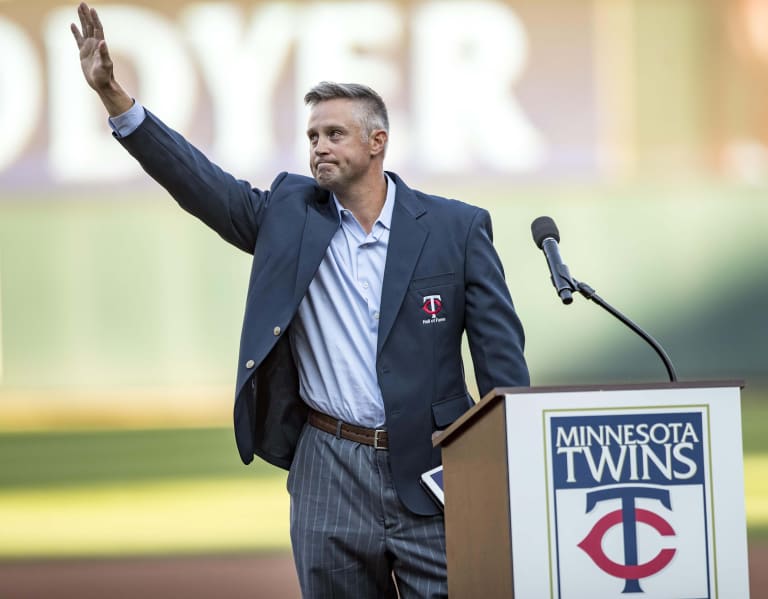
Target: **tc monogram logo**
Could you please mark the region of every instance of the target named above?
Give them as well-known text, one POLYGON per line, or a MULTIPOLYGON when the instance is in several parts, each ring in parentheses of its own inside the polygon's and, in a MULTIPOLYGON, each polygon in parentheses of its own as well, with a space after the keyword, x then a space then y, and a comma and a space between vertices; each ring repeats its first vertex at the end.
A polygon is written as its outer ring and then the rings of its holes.
POLYGON ((590 512, 600 502, 613 499, 621 499, 622 508, 607 514, 598 521, 587 535, 578 545, 594 562, 600 569, 612 576, 626 580, 623 593, 636 593, 643 592, 639 581, 664 569, 672 561, 677 549, 664 548, 653 559, 638 565, 637 523, 641 522, 651 527, 664 537, 675 536, 675 532, 670 524, 656 513, 635 507, 635 498, 643 498, 656 499, 671 512, 670 494, 667 490, 644 487, 623 487, 594 491, 587 494, 586 512, 590 512), (617 563, 609 558, 602 549, 603 538, 610 529, 619 524, 623 527, 624 564, 617 563))
POLYGON ((436 319, 438 313, 442 310, 442 304, 441 295, 429 295, 423 297, 423 303, 422 310, 426 313, 436 319))

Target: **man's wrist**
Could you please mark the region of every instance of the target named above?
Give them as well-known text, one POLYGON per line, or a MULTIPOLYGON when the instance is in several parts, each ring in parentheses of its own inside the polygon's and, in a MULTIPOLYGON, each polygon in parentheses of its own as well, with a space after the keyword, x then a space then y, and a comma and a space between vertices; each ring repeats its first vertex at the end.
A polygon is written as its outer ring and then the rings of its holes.
POLYGON ((128 111, 133 105, 133 98, 124 91, 116 81, 112 80, 108 86, 97 91, 98 94, 110 117, 118 116, 128 111))

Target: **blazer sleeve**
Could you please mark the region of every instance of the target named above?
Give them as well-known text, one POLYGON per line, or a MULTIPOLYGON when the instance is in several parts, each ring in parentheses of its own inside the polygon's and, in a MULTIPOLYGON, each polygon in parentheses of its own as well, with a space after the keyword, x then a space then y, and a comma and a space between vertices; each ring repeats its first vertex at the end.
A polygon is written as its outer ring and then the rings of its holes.
POLYGON ((530 384, 529 374, 524 355, 524 334, 521 322, 517 315, 505 280, 503 268, 492 241, 492 228, 490 216, 487 211, 479 209, 470 226, 466 246, 465 283, 465 326, 480 396, 484 396, 495 387, 508 386, 526 386, 530 384))
MULTIPOLYGON (((201 220, 227 241, 246 252, 253 253, 259 228, 272 194, 252 187, 245 181, 237 179, 217 166, 180 134, 169 127, 147 110, 145 119, 135 131, 117 140, 140 164, 145 171, 171 194, 181 207, 201 220)), ((282 172, 272 184, 272 190, 277 188, 287 174, 282 172)))

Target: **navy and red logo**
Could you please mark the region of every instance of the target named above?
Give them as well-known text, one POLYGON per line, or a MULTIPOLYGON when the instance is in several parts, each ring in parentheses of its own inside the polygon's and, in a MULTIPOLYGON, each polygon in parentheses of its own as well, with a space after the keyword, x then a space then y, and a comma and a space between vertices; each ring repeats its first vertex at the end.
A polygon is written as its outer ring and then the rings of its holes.
POLYGON ((644 599, 707 599, 712 597, 712 546, 704 432, 701 411, 676 413, 636 413, 566 416, 554 416, 549 419, 550 440, 548 449, 552 484, 553 518, 551 545, 554 549, 556 584, 559 598, 617 599, 632 596, 644 599))
POLYGON ((427 314, 432 317, 437 317, 437 313, 438 315, 442 309, 442 300, 440 294, 434 295, 423 296, 423 301, 422 310, 427 314))
POLYGON ((430 317, 422 320, 422 324, 432 324, 445 322, 446 320, 445 316, 439 316, 443 310, 443 303, 441 295, 437 294, 423 296, 421 310, 430 317))

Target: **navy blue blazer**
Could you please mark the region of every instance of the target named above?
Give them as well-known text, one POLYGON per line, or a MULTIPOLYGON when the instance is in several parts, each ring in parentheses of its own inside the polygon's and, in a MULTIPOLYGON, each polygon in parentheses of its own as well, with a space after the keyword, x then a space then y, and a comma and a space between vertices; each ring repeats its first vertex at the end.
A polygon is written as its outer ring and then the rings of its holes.
MULTIPOLYGON (((441 463, 439 451, 431 446, 431 433, 448 426, 473 404, 466 387, 461 354, 462 334, 466 332, 481 396, 497 386, 528 386, 529 376, 523 354, 524 334, 512 303, 498 256, 493 246, 490 216, 484 209, 411 190, 395 173, 389 173, 397 185, 382 291, 376 369, 384 402, 391 468, 396 489, 404 505, 416 514, 434 514, 435 505, 419 485, 419 474, 441 463), (441 311, 433 316, 425 308, 435 308, 426 297, 440 295, 441 311)), ((147 111, 147 118, 133 133, 119 140, 150 176, 163 185, 183 208, 206 223, 230 243, 253 255, 240 347, 234 413, 237 448, 246 465, 256 455, 277 466, 289 469, 307 409, 299 396, 298 377, 286 334, 340 220, 328 191, 319 188, 312 178, 281 172, 268 190, 259 190, 221 170, 182 137, 147 111)))

